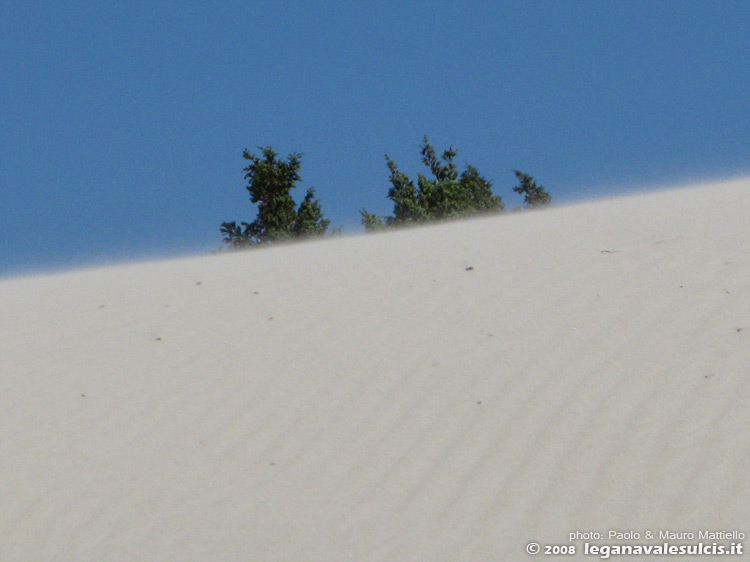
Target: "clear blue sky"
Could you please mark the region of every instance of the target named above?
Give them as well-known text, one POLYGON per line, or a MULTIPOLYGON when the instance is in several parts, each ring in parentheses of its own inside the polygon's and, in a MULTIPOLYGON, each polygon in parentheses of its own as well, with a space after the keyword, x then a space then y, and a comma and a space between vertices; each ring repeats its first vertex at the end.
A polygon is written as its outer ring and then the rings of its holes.
POLYGON ((573 1, 306 1, 109 1, 3 1, 0 37, 0 275, 128 259, 210 251, 222 245, 219 224, 225 220, 251 221, 255 215, 244 187, 242 149, 271 145, 282 154, 303 153, 299 198, 313 186, 329 218, 348 232, 359 232, 359 208, 388 215, 386 152, 411 176, 420 171, 418 147, 425 133, 440 152, 452 144, 458 151, 458 163, 476 166, 511 208, 521 203, 512 191, 514 167, 531 174, 561 203, 642 188, 750 174, 750 4, 747 0, 573 1))

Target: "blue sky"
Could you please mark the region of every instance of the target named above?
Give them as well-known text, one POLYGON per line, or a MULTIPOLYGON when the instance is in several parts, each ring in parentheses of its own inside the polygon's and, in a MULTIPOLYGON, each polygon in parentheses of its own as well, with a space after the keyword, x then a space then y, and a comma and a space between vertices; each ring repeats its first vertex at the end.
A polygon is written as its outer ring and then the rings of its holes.
POLYGON ((298 199, 312 186, 332 223, 348 232, 359 232, 359 209, 389 215, 387 152, 409 176, 422 171, 418 147, 425 133, 440 152, 452 144, 458 151, 457 163, 475 165, 510 207, 519 205, 512 169, 530 172, 560 203, 640 189, 750 174, 750 2, 692 0, 433 2, 241 1, 134 1, 120 3, 28 0, 24 2, 3 1, 0 28, 0 275, 144 258, 205 252, 221 247, 220 223, 226 220, 251 221, 255 215, 244 186, 242 150, 271 145, 281 154, 303 153, 298 199))

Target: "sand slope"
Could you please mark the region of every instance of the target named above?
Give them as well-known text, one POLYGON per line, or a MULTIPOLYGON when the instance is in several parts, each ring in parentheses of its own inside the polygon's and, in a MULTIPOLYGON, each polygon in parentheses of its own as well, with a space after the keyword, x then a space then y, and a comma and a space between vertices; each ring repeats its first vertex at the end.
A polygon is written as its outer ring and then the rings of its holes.
POLYGON ((522 214, 242 253, 98 269, 0 281, 0 560, 5 562, 275 560, 479 561, 527 559, 526 543, 567 544, 570 531, 750 530, 750 180, 740 180, 522 214))

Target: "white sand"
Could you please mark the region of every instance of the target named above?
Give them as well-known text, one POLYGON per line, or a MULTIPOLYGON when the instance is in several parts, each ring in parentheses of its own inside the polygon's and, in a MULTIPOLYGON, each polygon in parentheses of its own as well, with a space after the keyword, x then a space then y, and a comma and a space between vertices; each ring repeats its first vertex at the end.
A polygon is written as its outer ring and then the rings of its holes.
MULTIPOLYGON (((528 541, 584 547, 567 536, 573 531, 686 531, 720 531, 750 532, 750 179, 500 217, 248 252, 0 281, 0 561, 5 562, 74 561, 525 561, 528 541)), ((660 544, 664 541, 602 541, 595 544, 660 544)), ((599 559, 576 554, 567 560, 599 559)))

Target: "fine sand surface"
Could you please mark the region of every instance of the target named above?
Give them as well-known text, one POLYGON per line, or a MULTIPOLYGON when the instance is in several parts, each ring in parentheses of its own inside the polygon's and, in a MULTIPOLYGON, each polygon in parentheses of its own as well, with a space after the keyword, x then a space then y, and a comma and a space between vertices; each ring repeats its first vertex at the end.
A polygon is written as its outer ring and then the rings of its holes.
POLYGON ((750 531, 750 178, 473 221, 245 252, 0 280, 0 562, 268 561, 480 561, 527 560, 526 543, 576 546, 577 554, 555 559, 596 560, 580 553, 585 544, 663 544, 658 540, 568 540, 571 532, 688 532, 713 531, 750 531))

